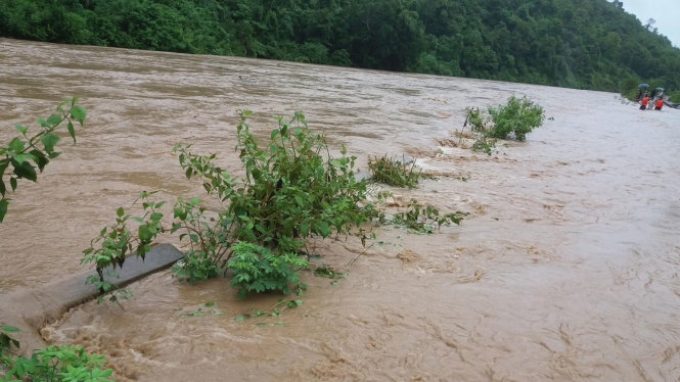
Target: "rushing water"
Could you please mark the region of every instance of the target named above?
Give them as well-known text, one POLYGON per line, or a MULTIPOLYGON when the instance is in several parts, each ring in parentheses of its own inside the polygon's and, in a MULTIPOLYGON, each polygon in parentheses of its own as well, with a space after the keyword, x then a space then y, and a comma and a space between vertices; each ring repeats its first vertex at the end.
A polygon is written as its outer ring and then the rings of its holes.
POLYGON ((20 183, 0 232, 0 288, 3 292, 33 287, 78 271, 80 252, 104 225, 111 223, 117 206, 130 206, 140 190, 162 189, 171 195, 202 195, 200 184, 186 181, 171 149, 178 142, 192 143, 199 152, 218 152, 225 167, 237 172, 240 165, 233 150, 236 109, 253 109, 252 127, 263 135, 273 126, 269 115, 304 110, 312 128, 325 130, 335 148, 342 144, 364 164, 368 155, 410 154, 428 171, 441 175, 413 191, 393 190, 402 201, 414 197, 443 209, 471 212, 461 227, 444 228, 433 235, 414 235, 392 227, 373 229, 378 237, 365 250, 354 236, 318 243, 316 264, 328 264, 349 274, 336 283, 302 272, 309 287, 299 308, 283 311, 279 317, 256 317, 240 322, 233 318, 259 308, 271 312, 278 296, 261 296, 241 301, 223 279, 187 286, 163 271, 131 286, 135 298, 118 305, 86 303, 42 331, 48 340, 83 344, 91 351, 106 353, 119 381, 672 381, 680 380, 680 249, 678 242, 680 171, 680 110, 641 111, 612 94, 457 78, 397 74, 257 60, 52 45, 0 40, 1 142, 12 136, 14 123, 30 123, 37 115, 47 116, 59 98, 79 93, 89 114, 75 146, 62 142, 63 155, 49 165, 37 184, 20 183), (463 125, 465 107, 496 105, 512 94, 526 95, 543 106, 549 119, 522 144, 507 142, 492 157, 451 146, 459 141, 451 133, 463 125))

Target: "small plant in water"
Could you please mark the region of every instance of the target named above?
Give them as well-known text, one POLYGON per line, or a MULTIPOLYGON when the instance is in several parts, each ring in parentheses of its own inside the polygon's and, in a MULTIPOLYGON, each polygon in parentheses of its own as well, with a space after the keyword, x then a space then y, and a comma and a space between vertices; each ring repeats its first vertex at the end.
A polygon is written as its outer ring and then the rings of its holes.
POLYGON ((407 210, 394 214, 392 222, 397 225, 404 226, 419 233, 433 233, 436 226, 437 231, 443 225, 447 226, 453 224, 460 225, 463 219, 468 213, 457 211, 452 213, 440 214, 439 210, 433 206, 420 204, 416 199, 411 199, 407 206, 407 210))
MULTIPOLYGON (((242 322, 249 318, 264 317, 279 317, 285 310, 290 309, 294 309, 303 304, 303 300, 295 299, 279 299, 277 303, 273 305, 270 311, 258 308, 252 309, 250 313, 238 315, 233 319, 238 322, 242 322)), ((283 324, 280 321, 276 324, 283 324)))
POLYGON ((267 248, 250 243, 238 242, 232 246, 233 255, 227 263, 227 267, 233 271, 231 284, 239 288, 239 297, 244 298, 247 292, 253 291, 258 293, 279 291, 285 294, 291 293, 290 284, 299 295, 306 288, 305 284, 299 280, 297 270, 308 265, 305 259, 293 254, 274 254, 267 248))
MULTIPOLYGON (((471 130, 481 134, 484 138, 507 139, 512 134, 516 140, 523 141, 526 139, 526 135, 534 129, 541 126, 545 118, 544 109, 539 105, 535 104, 524 97, 520 99, 512 95, 508 100, 506 104, 488 108, 488 115, 484 116, 480 110, 476 108, 466 108, 466 121, 471 124, 471 130)), ((478 141, 477 148, 488 152, 489 142, 485 141, 478 141)))
POLYGON ((490 156, 495 148, 496 144, 496 139, 490 138, 484 135, 478 137, 470 148, 474 151, 481 151, 485 153, 490 156))
POLYGON ((402 187, 415 188, 418 184, 421 175, 421 171, 416 165, 416 160, 408 160, 404 157, 401 159, 391 158, 384 156, 380 158, 376 157, 372 158, 369 157, 368 166, 371 173, 371 180, 377 182, 397 187, 402 187))
POLYGON ((19 332, 19 329, 8 325, 1 325, 0 330, 0 373, 5 375, 0 377, 0 382, 40 381, 45 382, 114 382, 108 378, 113 374, 113 369, 102 369, 106 361, 103 355, 93 354, 88 354, 83 347, 73 345, 49 346, 43 349, 37 349, 29 359, 13 353, 19 349, 20 343, 9 334, 19 332))
MULTIPOLYGON (((89 277, 86 282, 96 286, 100 293, 100 302, 103 294, 115 289, 115 285, 104 278, 105 272, 109 272, 108 276, 118 277, 114 269, 122 267, 128 254, 134 253, 143 259, 151 247, 151 243, 163 229, 161 222, 163 214, 157 211, 166 203, 162 201, 155 203, 148 198, 159 191, 148 192, 144 191, 140 195, 144 215, 132 217, 121 207, 116 210, 116 223, 103 228, 100 232, 98 237, 92 240, 89 247, 83 251, 84 256, 81 260, 82 264, 95 263, 97 274, 89 277), (137 222, 137 235, 131 233, 129 225, 130 221, 137 222)), ((117 301, 119 294, 111 294, 109 298, 113 302, 117 301)))
POLYGON ((314 269, 314 275, 317 277, 322 277, 332 279, 342 279, 347 276, 347 272, 343 272, 341 273, 336 271, 331 267, 325 264, 324 264, 314 269))

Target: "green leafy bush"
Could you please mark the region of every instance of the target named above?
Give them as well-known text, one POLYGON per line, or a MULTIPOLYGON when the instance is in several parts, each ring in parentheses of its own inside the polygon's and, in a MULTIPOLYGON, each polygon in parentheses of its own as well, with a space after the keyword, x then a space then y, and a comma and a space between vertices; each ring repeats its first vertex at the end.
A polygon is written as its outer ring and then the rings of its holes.
POLYGON ((227 267, 233 271, 231 285, 239 288, 239 297, 244 298, 247 292, 253 291, 258 293, 273 292, 278 291, 286 294, 290 293, 290 284, 298 293, 307 286, 299 280, 297 270, 308 265, 307 261, 295 254, 274 254, 269 249, 251 243, 239 242, 232 246, 233 254, 227 263, 227 267))
POLYGON ((83 347, 72 345, 65 345, 57 346, 53 345, 46 348, 37 350, 30 358, 10 355, 6 353, 0 356, 0 361, 6 369, 4 379, 0 376, 0 382, 18 382, 23 380, 47 382, 114 382, 107 378, 113 374, 113 369, 101 369, 106 362, 103 355, 88 354, 83 347))
MULTIPOLYGON (((115 286, 104 278, 104 270, 109 267, 113 269, 122 267, 128 254, 134 253, 143 259, 145 255, 151 248, 151 243, 163 229, 161 222, 163 215, 159 210, 165 203, 164 201, 158 202, 149 201, 149 197, 159 191, 148 192, 142 191, 138 200, 142 199, 143 216, 131 216, 121 207, 116 210, 116 223, 102 229, 98 237, 92 240, 89 247, 83 251, 84 256, 81 260, 81 264, 95 263, 97 275, 89 276, 87 282, 95 285, 102 295, 112 289, 115 286), (130 219, 137 224, 136 235, 131 232, 129 226, 130 219)), ((116 293, 110 296, 111 301, 117 301, 116 293)))
POLYGON ((516 140, 523 141, 526 139, 526 135, 534 129, 541 126, 545 118, 544 111, 542 107, 530 101, 525 97, 521 99, 511 96, 508 100, 506 104, 488 108, 488 117, 483 116, 480 110, 475 108, 467 108, 466 111, 467 122, 471 124, 473 131, 478 132, 487 138, 506 139, 512 134, 516 140))
POLYGON ((14 351, 19 349, 20 343, 9 334, 19 332, 18 328, 3 324, 0 328, 0 373, 5 375, 0 377, 0 382, 38 381, 43 382, 112 382, 108 377, 113 374, 113 369, 101 369, 106 362, 104 355, 88 354, 83 347, 73 345, 49 346, 43 349, 36 350, 30 358, 15 355, 14 351))
MULTIPOLYGON (((477 108, 466 108, 466 125, 469 123, 473 132, 482 133, 487 133, 487 125, 486 127, 487 122, 482 114, 481 110, 477 108)), ((488 119, 488 116, 485 118, 488 119)))
POLYGON ((525 97, 521 99, 512 96, 505 105, 498 106, 497 108, 488 108, 493 124, 489 135, 493 138, 506 139, 513 132, 515 137, 518 141, 524 141, 527 134, 536 128, 542 125, 544 118, 544 113, 543 108, 530 101, 525 97))
POLYGON ((278 127, 271 131, 269 143, 260 148, 257 138, 251 134, 246 118, 251 112, 242 111, 237 129, 238 137, 237 148, 247 176, 239 181, 212 162, 216 155, 202 156, 191 153, 188 146, 177 146, 180 162, 187 176, 200 175, 204 178, 204 189, 227 204, 224 212, 219 215, 219 233, 225 239, 222 244, 228 246, 228 242, 245 241, 266 247, 277 253, 296 253, 309 237, 327 237, 333 233, 347 233, 351 228, 370 220, 376 214, 371 204, 362 204, 368 193, 366 180, 356 180, 354 175, 355 157, 348 157, 343 146, 340 157, 332 158, 325 143, 325 136, 309 131, 304 115, 298 111, 289 121, 277 116, 278 127))
POLYGON ((173 272, 177 277, 192 282, 209 279, 222 273, 225 266, 226 256, 229 252, 230 242, 230 226, 233 221, 222 211, 217 219, 211 219, 205 216, 205 209, 199 206, 200 199, 195 197, 187 201, 179 197, 174 207, 174 220, 171 231, 173 233, 183 229, 183 233, 179 235, 180 240, 189 239, 190 248, 185 254, 184 258, 173 266, 173 272))
POLYGON ((377 182, 397 187, 402 187, 415 188, 419 181, 421 175, 421 171, 416 165, 415 159, 409 163, 403 158, 401 160, 393 158, 389 158, 386 156, 379 158, 369 158, 368 165, 371 176, 371 180, 377 182))
MULTIPOLYGON (((217 197, 224 207, 207 215, 198 198, 177 199, 174 209, 171 233, 180 232, 179 239, 191 245, 183 259, 173 267, 174 275, 189 281, 202 280, 232 271, 232 284, 239 287, 241 294, 250 291, 262 292, 278 290, 287 293, 291 283, 297 290, 304 286, 297 278, 297 267, 307 265, 299 257, 308 237, 325 238, 332 234, 348 234, 352 229, 379 216, 376 206, 366 200, 368 192, 366 180, 357 180, 354 173, 355 157, 348 157, 343 146, 340 157, 331 157, 323 135, 311 132, 302 113, 297 112, 289 121, 277 116, 278 127, 272 130, 267 145, 261 147, 246 121, 249 111, 242 111, 237 129, 239 156, 244 166, 245 175, 242 179, 235 178, 214 163, 216 155, 198 155, 190 152, 190 146, 179 145, 174 148, 187 179, 199 174, 203 179, 203 186, 210 195, 217 197)), ((103 269, 123 266, 126 255, 134 252, 141 257, 150 249, 150 243, 163 229, 161 222, 163 214, 158 211, 164 202, 154 203, 147 198, 154 193, 142 192, 144 216, 132 217, 120 207, 117 212, 116 223, 103 229, 84 254, 83 263, 96 263, 98 274, 87 280, 98 286, 103 295, 114 285, 104 279, 103 269), (129 224, 131 220, 138 224, 137 235, 129 224)))
POLYGON ((472 151, 481 151, 485 152, 489 156, 492 154, 496 144, 496 140, 492 138, 488 138, 486 135, 482 135, 475 141, 471 147, 472 151))

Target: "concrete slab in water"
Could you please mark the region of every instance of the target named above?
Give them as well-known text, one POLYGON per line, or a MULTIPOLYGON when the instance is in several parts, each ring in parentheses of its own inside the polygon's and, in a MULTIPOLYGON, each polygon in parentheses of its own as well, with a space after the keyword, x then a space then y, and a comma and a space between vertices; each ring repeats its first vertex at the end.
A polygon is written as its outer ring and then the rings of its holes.
MULTIPOLYGON (((18 327, 22 331, 13 336, 21 342, 21 351, 25 354, 30 354, 33 349, 46 346, 37 331, 48 323, 57 319, 72 307, 96 297, 98 292, 94 286, 85 284, 87 277, 97 272, 93 269, 88 271, 79 273, 62 280, 50 283, 36 289, 15 291, 0 296, 0 323, 18 327)), ((117 270, 120 277, 109 281, 120 287, 128 284, 150 274, 169 267, 182 257, 183 253, 171 244, 161 244, 153 247, 147 254, 144 261, 140 258, 133 256, 127 258, 123 268, 117 270)))

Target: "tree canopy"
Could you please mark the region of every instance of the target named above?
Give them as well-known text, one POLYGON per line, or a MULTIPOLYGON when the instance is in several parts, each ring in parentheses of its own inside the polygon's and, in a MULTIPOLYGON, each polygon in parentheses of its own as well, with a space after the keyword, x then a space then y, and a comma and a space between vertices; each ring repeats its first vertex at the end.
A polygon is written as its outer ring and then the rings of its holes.
POLYGON ((525 82, 566 87, 615 91, 628 84, 641 80, 660 84, 669 89, 680 89, 680 49, 674 48, 668 39, 623 10, 626 5, 619 1, 593 0, 308 0, 0 0, 0 36, 59 43, 80 44, 179 52, 254 57, 302 62, 525 82))

